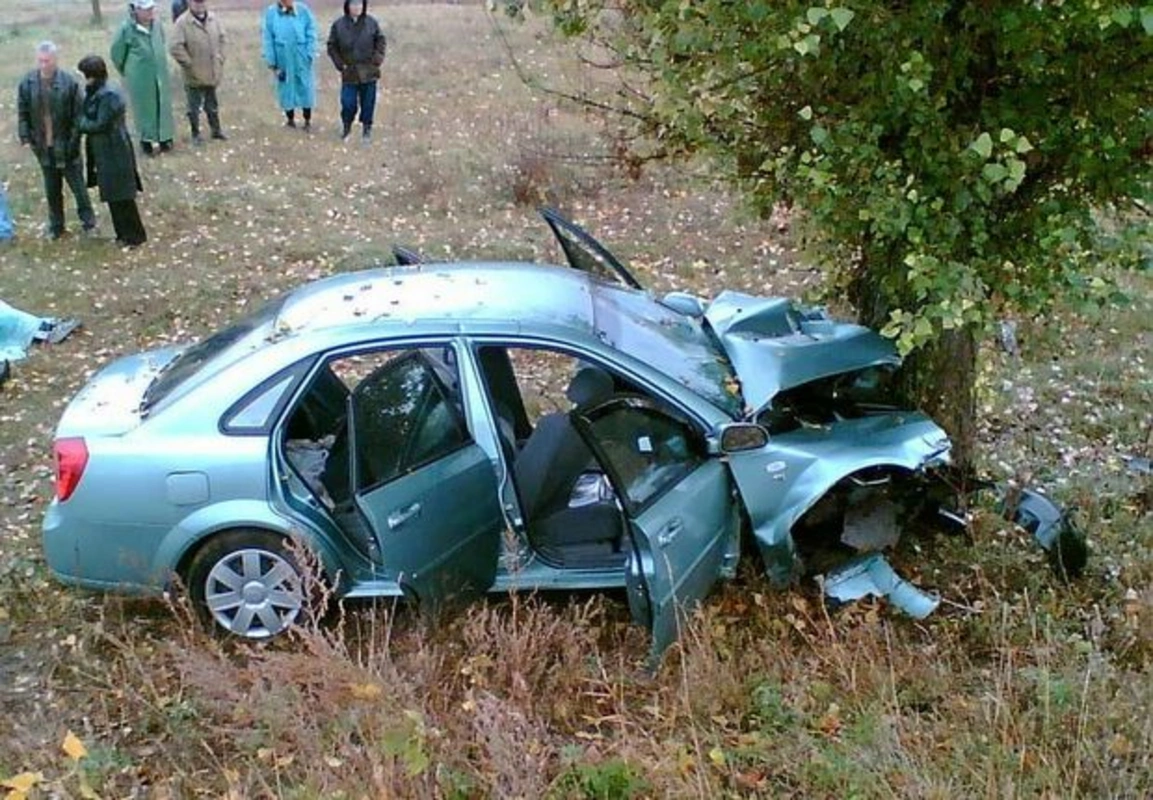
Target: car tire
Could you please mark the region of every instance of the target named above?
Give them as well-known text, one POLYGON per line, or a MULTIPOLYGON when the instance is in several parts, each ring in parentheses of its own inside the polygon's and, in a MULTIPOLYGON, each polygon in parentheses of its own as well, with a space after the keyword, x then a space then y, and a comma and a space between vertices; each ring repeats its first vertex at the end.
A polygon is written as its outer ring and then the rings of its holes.
POLYGON ((196 553, 189 564, 185 577, 190 598, 201 620, 214 632, 253 641, 267 640, 282 634, 303 618, 307 602, 307 583, 286 538, 269 531, 247 529, 224 532, 209 539, 196 553))

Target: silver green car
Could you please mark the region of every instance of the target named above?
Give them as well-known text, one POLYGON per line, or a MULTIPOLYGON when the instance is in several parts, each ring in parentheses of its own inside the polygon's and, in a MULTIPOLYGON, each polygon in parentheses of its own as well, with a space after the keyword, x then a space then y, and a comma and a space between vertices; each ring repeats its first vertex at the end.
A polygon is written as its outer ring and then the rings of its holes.
POLYGON ((834 598, 881 594, 916 616, 930 612, 937 599, 898 578, 881 555, 912 505, 922 503, 930 473, 948 463, 950 444, 942 429, 923 414, 886 404, 886 376, 900 363, 891 343, 874 332, 787 300, 724 292, 708 303, 682 292, 656 298, 584 231, 546 210, 570 264, 566 267, 515 263, 413 263, 335 276, 300 287, 202 342, 124 357, 105 367, 70 401, 56 432, 57 492, 43 522, 43 547, 53 574, 66 583, 109 592, 158 593, 179 579, 208 623, 239 637, 265 639, 289 629, 305 607, 304 552, 313 554, 327 582, 341 598, 405 597, 429 604, 484 591, 624 588, 635 621, 650 629, 656 654, 676 638, 683 610, 734 573, 741 554, 759 556, 771 580, 782 585, 829 562, 825 583, 834 598))

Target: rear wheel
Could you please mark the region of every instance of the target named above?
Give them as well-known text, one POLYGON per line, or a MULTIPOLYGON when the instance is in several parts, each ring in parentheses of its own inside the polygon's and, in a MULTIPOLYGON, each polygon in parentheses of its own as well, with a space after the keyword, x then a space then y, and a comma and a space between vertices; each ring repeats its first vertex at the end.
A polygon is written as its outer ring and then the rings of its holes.
POLYGON ((303 610, 305 598, 304 581, 300 570, 284 538, 271 532, 256 530, 237 530, 221 534, 208 541, 194 556, 187 571, 188 588, 193 602, 202 619, 215 630, 250 640, 264 640, 277 636, 291 627, 303 610))

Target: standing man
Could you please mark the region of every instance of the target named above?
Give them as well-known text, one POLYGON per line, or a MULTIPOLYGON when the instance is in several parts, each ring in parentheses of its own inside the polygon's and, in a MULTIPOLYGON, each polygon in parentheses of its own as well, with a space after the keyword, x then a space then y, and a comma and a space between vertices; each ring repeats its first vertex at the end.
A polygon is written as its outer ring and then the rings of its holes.
POLYGON ((225 58, 225 33, 217 17, 208 11, 206 0, 191 0, 188 11, 176 20, 170 51, 173 58, 182 67, 188 107, 187 111, 193 144, 200 144, 200 108, 204 107, 213 140, 227 139, 221 128, 216 90, 222 78, 225 58))
POLYGON ((363 141, 371 140, 377 89, 386 49, 386 40, 376 19, 367 13, 368 0, 361 0, 360 14, 354 17, 350 11, 351 0, 344 0, 344 14, 332 24, 327 44, 327 52, 335 67, 342 77, 341 101, 342 139, 347 140, 359 107, 363 141))
POLYGON ((266 64, 276 77, 278 101, 285 114, 287 127, 295 128, 295 108, 302 108, 305 131, 310 130, 315 97, 314 63, 317 40, 315 20, 307 4, 294 0, 279 0, 267 8, 262 25, 263 55, 266 64))
POLYGON ((66 181, 75 199, 77 214, 86 233, 93 232, 97 223, 85 183, 78 120, 82 112, 83 94, 78 82, 67 73, 58 68, 58 52, 55 44, 46 40, 36 47, 37 69, 28 73, 18 86, 18 134, 21 144, 31 148, 38 160, 42 171, 49 210, 49 237, 57 240, 65 231, 63 185, 66 181))
POLYGON ((155 0, 133 0, 128 18, 119 30, 111 48, 111 60, 117 71, 123 76, 143 152, 151 156, 157 143, 161 152, 171 151, 173 145, 174 129, 165 37, 159 20, 155 19, 155 0))

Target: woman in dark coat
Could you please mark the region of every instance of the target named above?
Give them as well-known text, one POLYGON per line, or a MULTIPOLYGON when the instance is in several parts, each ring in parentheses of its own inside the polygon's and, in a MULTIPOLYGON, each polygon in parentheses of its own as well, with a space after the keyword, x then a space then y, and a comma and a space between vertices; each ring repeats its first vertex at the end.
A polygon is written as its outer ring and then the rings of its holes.
POLYGON ((89 187, 98 186, 101 200, 108 204, 118 244, 134 247, 144 243, 147 238, 135 200, 137 192, 142 190, 131 139, 125 121, 126 105, 119 93, 107 85, 107 66, 102 58, 90 54, 79 63, 78 68, 87 80, 83 110, 77 127, 85 136, 89 187))

